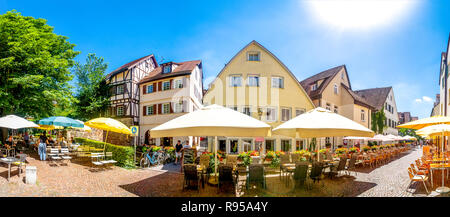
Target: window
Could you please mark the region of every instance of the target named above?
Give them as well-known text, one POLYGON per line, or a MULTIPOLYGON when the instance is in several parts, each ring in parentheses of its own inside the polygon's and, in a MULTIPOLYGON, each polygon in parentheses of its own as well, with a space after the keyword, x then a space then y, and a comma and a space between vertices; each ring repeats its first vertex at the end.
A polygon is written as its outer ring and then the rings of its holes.
POLYGON ((336 106, 334 106, 334 113, 338 113, 338 107, 336 106))
POLYGON ((291 150, 291 140, 281 140, 281 151, 286 152, 290 152, 291 150))
POLYGON ((174 104, 174 111, 175 113, 179 113, 183 112, 183 102, 181 101, 174 104))
POLYGON ((266 116, 266 120, 269 121, 276 121, 277 119, 276 108, 267 108, 266 116))
POLYGON ((147 88, 147 93, 153 93, 154 89, 154 85, 152 84, 153 85, 148 85, 147 88))
POLYGON ((218 150, 224 152, 226 152, 226 140, 222 139, 220 139, 219 141, 218 139, 219 145, 219 146, 218 150))
POLYGON ((389 104, 385 103, 385 110, 388 110, 388 105, 389 104))
POLYGON ((231 139, 230 142, 230 154, 238 154, 239 150, 238 149, 238 140, 236 139, 231 139))
POLYGON ((259 85, 259 76, 257 76, 251 75, 253 76, 248 76, 248 84, 246 85, 250 86, 254 86, 258 87, 259 85))
POLYGON ((391 127, 391 121, 392 120, 388 119, 388 126, 391 127))
POLYGON ((330 137, 326 137, 325 140, 325 144, 330 144, 331 142, 330 141, 330 137))
POLYGON ((248 53, 248 61, 260 61, 260 57, 258 52, 251 52, 253 53, 248 53))
POLYGON ((302 140, 296 140, 296 149, 294 149, 298 151, 299 150, 303 150, 304 148, 304 141, 302 140))
POLYGON ((167 65, 163 67, 163 73, 170 73, 171 71, 171 67, 172 69, 171 65, 167 65))
POLYGON ((170 81, 167 81, 163 82, 163 88, 161 89, 165 90, 169 90, 170 88, 170 81))
POLYGON ((272 87, 275 88, 284 88, 284 79, 281 77, 272 77, 272 87))
POLYGON ((242 147, 244 148, 242 148, 244 152, 247 152, 252 150, 252 140, 250 139, 242 139, 242 147))
POLYGON ((365 121, 365 111, 363 110, 361 110, 361 121, 365 121))
POLYGON ((345 77, 344 73, 341 73, 341 78, 344 79, 345 77))
POLYGON ((170 103, 166 103, 162 105, 162 114, 166 114, 170 113, 170 103))
POLYGON ((338 88, 337 84, 334 84, 334 94, 338 94, 338 88))
POLYGON ((154 112, 154 106, 152 105, 148 106, 146 108, 146 115, 154 115, 155 113, 154 114, 155 110, 154 112))
POLYGON ((237 106, 229 106, 230 109, 237 111, 238 110, 237 106))
POLYGON ((304 109, 296 109, 296 116, 298 116, 304 113, 305 113, 306 110, 304 109))
POLYGON ((243 107, 243 113, 249 116, 251 116, 251 108, 247 106, 245 107, 243 107))
POLYGON ((242 85, 242 77, 237 75, 233 76, 230 76, 230 86, 234 87, 238 87, 242 85))
POLYGON ((282 121, 287 121, 291 119, 291 109, 289 108, 282 108, 282 121))
POLYGON ((116 94, 123 94, 124 92, 124 85, 121 85, 117 86, 116 94))
POLYGON ((311 87, 312 92, 313 91, 317 90, 318 86, 317 82, 316 84, 315 82, 311 87))
POLYGON ((266 143, 265 146, 266 153, 269 151, 274 151, 275 147, 275 140, 266 140, 265 143, 266 143))
POLYGON ((116 111, 117 116, 123 116, 124 114, 124 107, 122 106, 118 106, 116 107, 117 111, 117 113, 116 111))
POLYGON ((183 83, 182 79, 177 79, 173 81, 173 87, 174 89, 179 88, 183 88, 183 83))
POLYGON ((326 109, 330 111, 331 111, 331 104, 330 103, 326 103, 326 109))

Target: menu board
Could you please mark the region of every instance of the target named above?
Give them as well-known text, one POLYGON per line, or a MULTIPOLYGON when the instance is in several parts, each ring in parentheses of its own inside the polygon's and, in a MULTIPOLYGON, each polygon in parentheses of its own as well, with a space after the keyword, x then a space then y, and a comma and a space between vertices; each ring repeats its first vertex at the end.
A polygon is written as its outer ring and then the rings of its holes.
POLYGON ((183 152, 183 164, 194 164, 195 156, 195 149, 184 149, 183 152))

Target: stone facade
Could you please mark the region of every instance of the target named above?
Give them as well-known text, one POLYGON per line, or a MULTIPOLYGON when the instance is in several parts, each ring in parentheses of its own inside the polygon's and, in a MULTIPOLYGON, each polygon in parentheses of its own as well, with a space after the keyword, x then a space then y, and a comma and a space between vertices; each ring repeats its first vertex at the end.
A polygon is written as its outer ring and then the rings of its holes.
POLYGON ((67 138, 71 138, 72 137, 77 138, 75 137, 85 138, 98 141, 103 141, 103 131, 98 129, 92 128, 92 131, 90 132, 78 130, 73 129, 67 131, 67 138))

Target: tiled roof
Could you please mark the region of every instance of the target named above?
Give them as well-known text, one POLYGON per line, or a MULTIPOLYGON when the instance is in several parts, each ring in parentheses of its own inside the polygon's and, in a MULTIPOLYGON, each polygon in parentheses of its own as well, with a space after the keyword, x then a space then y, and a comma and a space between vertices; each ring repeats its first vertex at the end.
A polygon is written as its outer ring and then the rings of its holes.
MULTIPOLYGON (((154 59, 153 53, 149 55, 145 56, 138 59, 132 61, 128 63, 121 66, 107 75, 106 78, 107 79, 108 79, 112 76, 113 76, 118 73, 126 70, 130 67, 131 67, 140 62, 148 58, 152 57, 154 59)), ((157 62, 154 60, 155 65, 157 66, 157 62)))
POLYGON ((166 78, 178 76, 191 74, 191 73, 195 68, 197 66, 201 65, 201 60, 196 60, 192 61, 189 61, 177 63, 175 62, 165 63, 151 71, 148 76, 144 77, 139 83, 140 84, 147 82, 158 80, 166 78), (164 65, 168 65, 166 64, 173 64, 178 66, 171 72, 169 73, 162 73, 162 69, 164 65))
POLYGON ((331 80, 335 77, 337 73, 343 69, 345 69, 345 65, 341 65, 327 70, 319 73, 304 80, 300 82, 300 83, 305 90, 307 92, 311 99, 315 99, 320 97, 320 96, 331 80), (311 86, 315 83, 320 80, 324 80, 321 84, 317 89, 313 91, 311 90, 311 86))
POLYGON ((348 87, 345 85, 341 83, 342 87, 347 90, 354 100, 356 105, 357 104, 367 107, 371 109, 374 109, 374 106, 373 106, 365 99, 360 96, 353 91, 348 87))
POLYGON ((381 88, 376 88, 361 90, 353 91, 357 94, 363 98, 371 105, 376 109, 379 110, 383 107, 387 97, 392 87, 385 87, 381 88))

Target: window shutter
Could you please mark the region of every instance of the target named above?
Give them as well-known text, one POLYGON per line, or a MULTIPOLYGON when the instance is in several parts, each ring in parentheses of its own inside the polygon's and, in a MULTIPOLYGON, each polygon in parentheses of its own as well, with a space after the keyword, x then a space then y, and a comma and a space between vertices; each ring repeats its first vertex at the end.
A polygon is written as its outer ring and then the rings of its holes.
POLYGON ((162 114, 162 104, 158 104, 158 114, 162 114))
POLYGON ((172 102, 170 102, 169 105, 169 111, 170 109, 169 113, 174 113, 173 106, 176 105, 172 102))
POLYGON ((186 86, 186 79, 187 81, 186 77, 183 77, 182 80, 182 85, 184 89, 186 86))
POLYGON ((143 94, 144 96, 147 92, 147 85, 143 85, 143 94))
POLYGON ((158 91, 161 91, 162 89, 162 82, 158 82, 158 91))
POLYGON ((147 109, 147 106, 143 106, 143 116, 146 116, 147 115, 147 111, 146 113, 147 109))
POLYGON ((153 114, 157 114, 157 105, 155 105, 157 104, 153 105, 153 114))
POLYGON ((170 79, 170 85, 169 89, 175 89, 174 85, 173 87, 174 83, 173 85, 173 79, 170 79))

